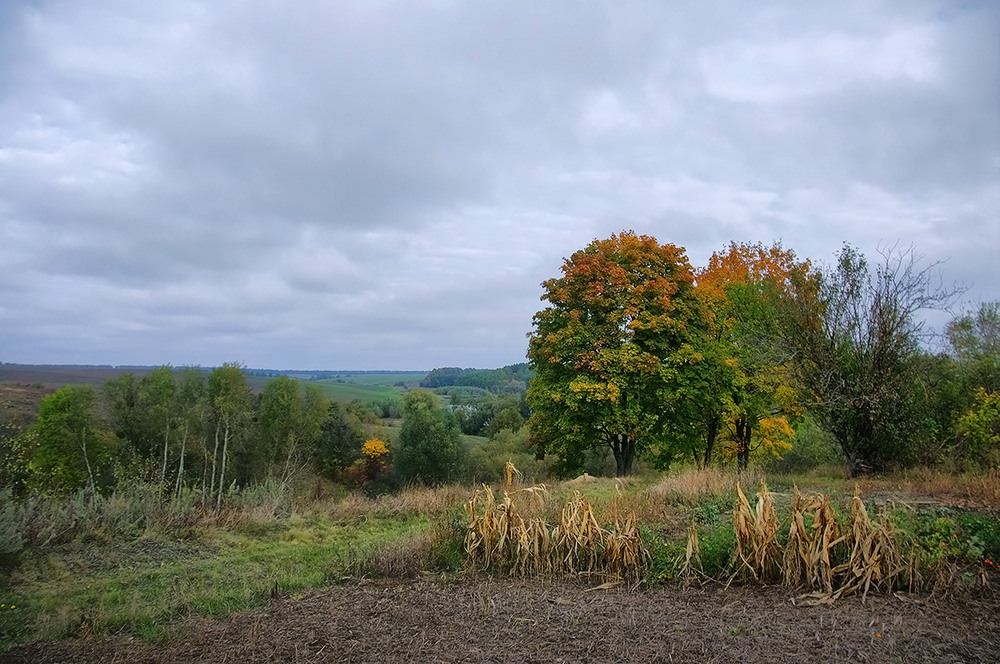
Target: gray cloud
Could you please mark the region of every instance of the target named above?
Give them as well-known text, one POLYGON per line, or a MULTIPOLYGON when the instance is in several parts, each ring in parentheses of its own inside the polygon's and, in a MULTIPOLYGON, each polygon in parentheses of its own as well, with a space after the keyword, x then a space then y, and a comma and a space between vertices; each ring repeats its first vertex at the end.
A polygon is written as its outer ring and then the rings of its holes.
POLYGON ((913 244, 953 280, 974 283, 969 300, 1000 299, 996 251, 1000 246, 1000 11, 993 3, 710 3, 704 6, 638 2, 585 4, 399 2, 353 5, 256 3, 253 7, 226 3, 27 0, 0 6, 0 343, 3 361, 210 364, 233 360, 270 367, 427 368, 438 365, 495 366, 521 360, 543 280, 557 274, 563 258, 593 239, 628 228, 685 246, 696 265, 730 240, 782 241, 803 256, 825 261, 846 240, 870 253, 886 243, 913 244))

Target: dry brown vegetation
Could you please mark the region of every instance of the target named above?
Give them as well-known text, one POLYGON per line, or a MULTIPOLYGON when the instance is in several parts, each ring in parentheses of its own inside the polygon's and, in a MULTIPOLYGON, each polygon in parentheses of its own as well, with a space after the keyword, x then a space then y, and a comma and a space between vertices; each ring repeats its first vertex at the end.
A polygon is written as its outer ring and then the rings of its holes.
POLYGON ((643 577, 649 555, 639 535, 637 520, 634 515, 616 521, 610 529, 600 525, 589 500, 577 490, 561 510, 557 521, 551 525, 536 512, 543 504, 544 487, 532 487, 514 491, 505 490, 499 502, 490 487, 485 486, 480 490, 475 491, 465 506, 469 520, 465 542, 469 565, 474 569, 505 572, 517 576, 536 576, 550 574, 590 575, 600 577, 607 582, 624 582, 635 586, 643 577))

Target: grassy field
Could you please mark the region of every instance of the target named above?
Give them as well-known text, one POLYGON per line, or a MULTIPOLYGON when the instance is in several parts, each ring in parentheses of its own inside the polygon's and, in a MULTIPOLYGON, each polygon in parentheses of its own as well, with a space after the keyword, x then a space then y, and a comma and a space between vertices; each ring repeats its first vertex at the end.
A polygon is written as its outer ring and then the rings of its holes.
POLYGON ((454 496, 447 502, 415 494, 405 499, 375 500, 354 496, 333 502, 320 501, 294 508, 284 499, 277 504, 268 499, 235 509, 194 510, 169 524, 152 520, 138 526, 107 518, 117 507, 110 500, 93 509, 92 524, 60 543, 40 547, 0 580, 0 649, 17 641, 57 638, 85 633, 128 632, 147 639, 158 637, 174 617, 193 614, 218 615, 259 606, 275 596, 332 584, 363 569, 374 551, 423 537, 432 529, 435 516, 448 507, 457 508, 460 501, 454 496))
POLYGON ((321 381, 314 381, 313 384, 317 385, 322 389, 324 396, 342 402, 358 401, 367 402, 389 399, 399 398, 402 392, 400 388, 386 387, 325 380, 321 381))
POLYGON ((327 397, 343 402, 358 400, 364 402, 369 402, 397 398, 405 391, 419 386, 419 382, 426 376, 426 372, 406 372, 396 373, 361 372, 357 373, 344 373, 336 378, 312 381, 319 386, 327 397))
POLYGON ((342 380, 347 383, 377 387, 390 387, 411 389, 419 386, 420 381, 426 377, 427 372, 366 372, 341 373, 335 380, 342 380))

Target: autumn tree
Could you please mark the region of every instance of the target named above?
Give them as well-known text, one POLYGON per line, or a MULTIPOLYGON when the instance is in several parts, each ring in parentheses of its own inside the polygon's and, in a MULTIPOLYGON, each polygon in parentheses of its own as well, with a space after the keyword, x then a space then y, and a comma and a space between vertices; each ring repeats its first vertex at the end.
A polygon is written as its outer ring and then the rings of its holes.
POLYGON ((816 278, 808 261, 799 261, 794 252, 777 243, 769 247, 759 243, 732 243, 726 250, 712 255, 706 267, 698 271, 696 292, 705 323, 702 358, 697 367, 697 372, 716 379, 693 396, 707 424, 705 432, 705 464, 710 460, 715 438, 725 424, 728 430, 729 450, 741 469, 746 469, 752 450, 763 448, 776 455, 788 447, 793 433, 788 418, 801 412, 794 376, 787 365, 790 356, 780 341, 780 313, 776 297, 809 298, 815 292, 816 278))
POLYGON ((560 459, 559 470, 564 473, 578 472, 587 450, 605 446, 613 452, 618 476, 631 474, 634 459, 664 437, 665 423, 674 414, 664 409, 663 397, 674 377, 686 343, 691 315, 693 273, 682 248, 628 231, 604 240, 596 240, 567 259, 562 266, 563 276, 545 281, 543 299, 550 304, 534 316, 534 329, 529 339, 528 359, 536 374, 526 395, 533 412, 529 422, 532 439, 540 453, 555 453, 560 459))

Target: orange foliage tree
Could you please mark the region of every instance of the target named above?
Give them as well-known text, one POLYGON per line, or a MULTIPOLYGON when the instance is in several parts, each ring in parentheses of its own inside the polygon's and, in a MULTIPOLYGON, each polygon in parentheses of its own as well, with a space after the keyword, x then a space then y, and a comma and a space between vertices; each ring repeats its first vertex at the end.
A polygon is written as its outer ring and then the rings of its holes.
MULTIPOLYGON (((778 298, 810 298, 816 290, 816 280, 809 261, 799 261, 794 253, 777 243, 770 247, 760 244, 732 242, 725 251, 713 253, 706 267, 697 272, 696 292, 706 326, 702 344, 713 351, 709 357, 732 371, 722 373, 716 366, 714 373, 724 376, 704 408, 706 425, 703 463, 710 461, 716 436, 724 431, 728 433, 724 454, 736 458, 741 470, 747 466, 751 451, 762 448, 775 455, 789 448, 793 434, 788 418, 802 412, 793 372, 786 366, 788 358, 780 341, 778 298)), ((702 367, 704 373, 712 367, 702 367)))
POLYGON ((683 362, 695 304, 693 296, 694 276, 683 249, 630 231, 594 242, 571 256, 562 266, 563 276, 545 281, 543 298, 550 304, 534 316, 534 330, 530 335, 528 357, 536 373, 526 397, 533 410, 529 423, 532 439, 540 454, 554 453, 560 457, 559 469, 565 474, 580 471, 586 450, 606 446, 614 453, 617 475, 630 474, 635 455, 654 446, 667 429, 664 422, 674 414, 663 406, 678 364, 683 362))

